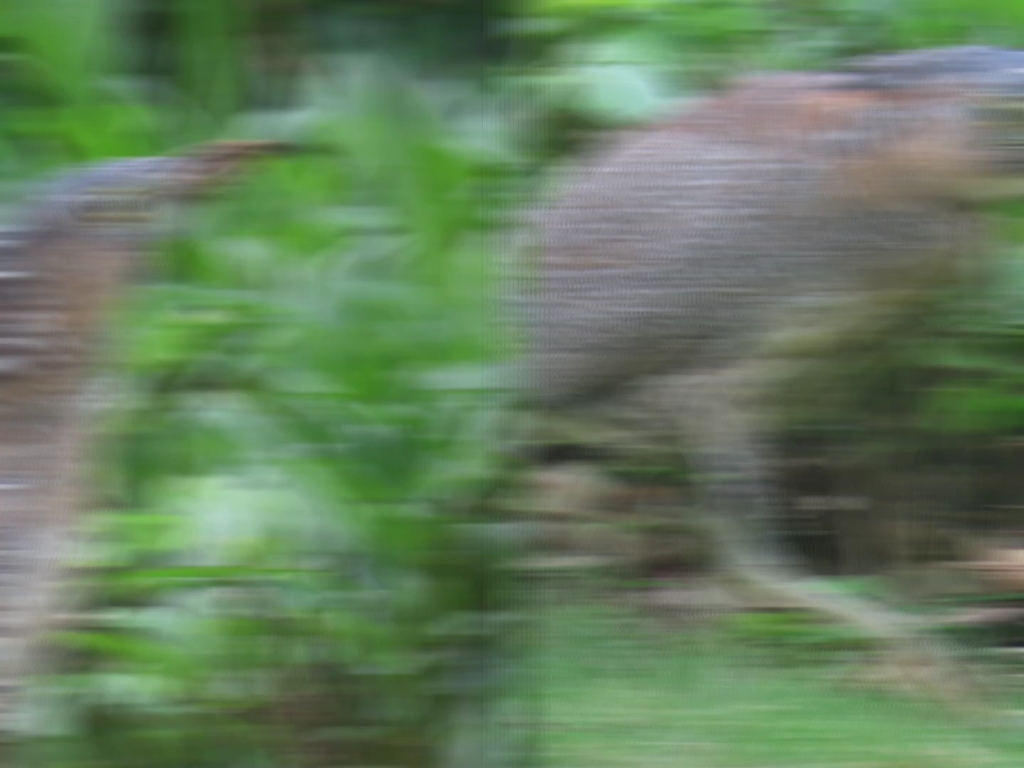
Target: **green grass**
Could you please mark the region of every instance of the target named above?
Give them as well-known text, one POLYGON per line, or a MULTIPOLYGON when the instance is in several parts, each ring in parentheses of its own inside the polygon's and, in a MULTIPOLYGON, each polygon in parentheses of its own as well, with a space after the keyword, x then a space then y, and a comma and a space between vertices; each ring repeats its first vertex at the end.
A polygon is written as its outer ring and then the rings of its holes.
POLYGON ((592 600, 561 600, 546 603, 537 637, 544 732, 544 765, 554 768, 588 768, 684 766, 696 768, 937 768, 1024 765, 1024 745, 1012 732, 974 729, 926 702, 842 689, 829 679, 827 666, 766 665, 764 656, 726 638, 719 630, 672 630, 625 610, 592 600))

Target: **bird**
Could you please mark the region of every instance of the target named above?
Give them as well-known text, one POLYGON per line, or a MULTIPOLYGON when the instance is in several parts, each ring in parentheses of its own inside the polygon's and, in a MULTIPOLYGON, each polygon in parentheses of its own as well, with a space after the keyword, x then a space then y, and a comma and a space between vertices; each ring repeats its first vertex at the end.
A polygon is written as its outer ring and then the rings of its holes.
POLYGON ((133 267, 146 258, 161 237, 154 218, 169 204, 194 204, 216 193, 256 159, 310 152, 310 146, 288 141, 214 141, 162 156, 111 159, 63 171, 39 184, 20 207, 12 226, 0 233, 0 737, 18 729, 26 680, 41 667, 40 644, 71 584, 66 577, 67 548, 74 545, 82 504, 82 471, 90 434, 90 420, 82 403, 105 314, 130 286, 133 267))

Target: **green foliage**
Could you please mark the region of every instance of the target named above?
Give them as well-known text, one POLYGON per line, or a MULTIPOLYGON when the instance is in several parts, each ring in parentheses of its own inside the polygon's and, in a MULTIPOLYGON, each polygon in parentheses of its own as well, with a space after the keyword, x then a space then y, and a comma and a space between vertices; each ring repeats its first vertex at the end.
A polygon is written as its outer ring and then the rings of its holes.
MULTIPOLYGON (((119 512, 97 518, 90 590, 96 605, 86 626, 56 638, 69 654, 65 670, 38 689, 34 765, 250 765, 310 760, 315 752, 343 764, 451 764, 455 754, 468 767, 508 757, 487 753, 465 713, 481 712, 510 686, 502 678, 515 630, 502 563, 515 549, 466 506, 489 471, 497 405, 483 375, 503 347, 492 321, 488 243, 504 178, 500 142, 464 142, 466 112, 487 116, 487 110, 437 98, 443 84, 422 87, 373 66, 341 66, 312 79, 298 131, 333 147, 333 157, 269 163, 219 201, 181 217, 149 278, 115 320, 109 378, 119 398, 106 426, 111 460, 102 468, 105 495, 119 512)), ((239 40, 227 5, 191 3, 183 89, 197 98, 176 109, 113 96, 105 85, 114 63, 72 73, 81 62, 48 35, 47 15, 27 15, 23 64, 51 67, 61 91, 41 107, 21 105, 5 126, 13 146, 33 148, 10 169, 12 177, 71 160, 127 154, 220 135, 273 135, 278 121, 240 112, 239 49, 219 43, 239 40)))
POLYGON ((936 382, 920 405, 920 423, 928 430, 967 436, 1011 436, 1024 432, 1024 408, 1020 405, 1024 397, 1024 329, 1021 300, 1024 295, 1024 271, 1020 253, 1008 253, 997 265, 992 286, 984 296, 976 297, 976 305, 944 318, 945 332, 924 345, 908 359, 932 371, 936 382))
POLYGON ((779 611, 736 614, 727 620, 723 629, 727 637, 765 653, 766 657, 780 664, 801 666, 810 663, 831 663, 843 652, 870 650, 872 642, 846 628, 824 624, 801 613, 779 611))
MULTIPOLYGON (((112 601, 153 607, 116 615, 105 631, 76 637, 97 661, 88 671, 59 681, 56 689, 91 690, 109 722, 87 738, 120 744, 143 738, 157 722, 190 733, 195 714, 212 712, 234 746, 231 766, 276 753, 291 741, 300 749, 330 749, 337 759, 382 759, 379 749, 412 738, 411 755, 386 759, 421 760, 459 736, 445 731, 467 702, 486 699, 494 684, 488 672, 509 628, 493 609, 503 554, 454 508, 487 473, 494 409, 481 375, 500 347, 490 323, 483 215, 476 202, 478 166, 449 142, 428 109, 407 90, 376 82, 362 93, 338 94, 351 108, 346 116, 325 111, 314 132, 335 145, 340 159, 268 168, 231 199, 197 215, 187 237, 179 237, 167 253, 170 281, 142 290, 118 327, 127 394, 112 431, 125 436, 120 486, 113 496, 153 512, 114 521, 119 537, 103 536, 120 567, 96 585, 112 601), (252 737, 269 723, 246 713, 255 708, 274 710, 295 695, 312 696, 351 732, 323 743, 303 720, 270 723, 273 743, 252 737), (165 525, 158 551, 144 533, 165 525), (325 677, 313 690, 297 681, 311 674, 325 677)), ((191 755, 214 755, 225 745, 185 740, 191 755)))
MULTIPOLYGON (((833 663, 845 654, 872 650, 873 641, 852 628, 822 621, 820 617, 801 611, 779 610, 741 613, 729 616, 723 621, 721 629, 725 636, 754 652, 761 653, 767 661, 784 665, 802 666, 811 663, 833 663)), ((847 578, 829 581, 828 587, 836 591, 865 596, 878 597, 879 584, 870 579, 847 578)))
MULTIPOLYGON (((899 0, 895 2, 864 2, 860 0, 783 0, 689 0, 680 3, 667 0, 535 0, 528 5, 527 22, 515 27, 524 40, 519 47, 540 52, 521 81, 539 106, 537 134, 546 137, 549 131, 569 133, 642 120, 655 116, 675 101, 749 69, 801 69, 830 66, 839 57, 906 48, 976 43, 1020 45, 1024 39, 1012 19, 1021 14, 1020 6, 1008 0, 986 0, 980 3, 957 0, 899 0)), ((557 151, 569 151, 575 146, 556 136, 545 140, 557 151)))

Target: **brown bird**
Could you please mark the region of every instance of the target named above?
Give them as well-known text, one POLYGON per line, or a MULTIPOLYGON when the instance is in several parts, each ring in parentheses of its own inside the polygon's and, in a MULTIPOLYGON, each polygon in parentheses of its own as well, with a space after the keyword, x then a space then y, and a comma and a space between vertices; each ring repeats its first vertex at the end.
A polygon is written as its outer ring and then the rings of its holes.
POLYGON ((666 438, 695 466, 708 527, 713 531, 724 574, 741 587, 850 623, 893 651, 893 658, 928 656, 941 683, 950 678, 942 654, 932 654, 919 619, 857 597, 822 591, 780 533, 769 404, 778 386, 798 382, 809 361, 827 367, 850 345, 884 337, 927 314, 945 289, 969 284, 985 274, 987 201, 1024 195, 1021 106, 1024 102, 1024 51, 971 47, 927 50, 853 61, 830 73, 780 73, 751 77, 662 121, 608 138, 554 180, 551 196, 538 207, 522 258, 530 264, 513 303, 527 343, 523 399, 544 418, 565 410, 582 419, 627 415, 639 442, 666 438))
POLYGON ((73 539, 78 476, 87 434, 87 418, 80 404, 93 346, 105 312, 125 287, 133 264, 144 258, 154 241, 153 216, 167 203, 193 201, 218 189, 253 158, 307 151, 306 147, 287 142, 257 141, 208 143, 171 156, 114 160, 64 173, 47 183, 25 204, 17 225, 3 234, 0 244, 0 734, 12 726, 21 685, 34 664, 35 641, 44 630, 60 593, 62 553, 73 539))

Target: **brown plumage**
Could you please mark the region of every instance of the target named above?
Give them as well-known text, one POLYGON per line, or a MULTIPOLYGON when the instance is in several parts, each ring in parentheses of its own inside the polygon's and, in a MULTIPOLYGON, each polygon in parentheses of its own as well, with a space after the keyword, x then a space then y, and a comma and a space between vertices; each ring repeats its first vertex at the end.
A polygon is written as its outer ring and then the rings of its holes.
POLYGON ((753 76, 659 124, 613 136, 561 176, 548 203, 537 213, 526 253, 536 271, 518 288, 516 306, 529 346, 525 400, 540 410, 573 408, 629 396, 656 415, 649 421, 696 437, 706 507, 718 532, 724 563, 745 581, 845 619, 905 648, 919 643, 904 618, 859 600, 822 597, 802 582, 802 572, 774 534, 773 486, 758 398, 769 375, 786 368, 787 357, 832 349, 844 338, 869 333, 925 307, 941 288, 971 279, 984 247, 984 200, 1024 194, 1024 115, 1024 52, 985 48, 952 48, 856 61, 839 73, 753 76))
POLYGON ((19 218, 0 243, 0 732, 17 710, 19 687, 32 664, 36 641, 47 626, 59 594, 62 551, 73 539, 78 499, 77 484, 87 439, 87 418, 80 405, 92 351, 106 311, 125 289, 132 265, 145 257, 152 242, 151 217, 163 203, 194 200, 215 191, 254 158, 304 150, 287 142, 218 142, 193 148, 175 156, 114 160, 67 172, 44 185, 24 206, 19 218))

